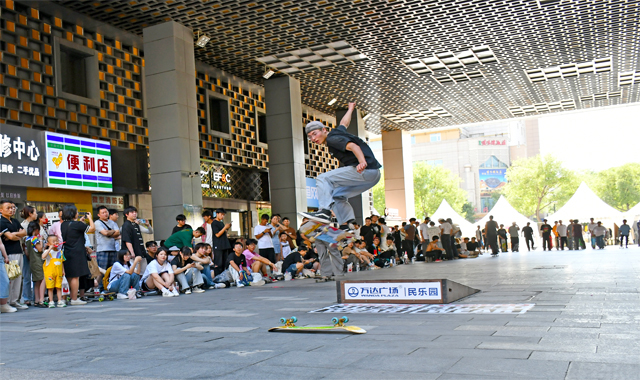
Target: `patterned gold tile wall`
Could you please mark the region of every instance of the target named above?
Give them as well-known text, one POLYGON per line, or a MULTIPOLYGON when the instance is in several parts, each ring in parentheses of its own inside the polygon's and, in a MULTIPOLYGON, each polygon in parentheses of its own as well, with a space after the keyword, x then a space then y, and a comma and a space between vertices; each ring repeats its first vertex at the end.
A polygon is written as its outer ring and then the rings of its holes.
POLYGON ((144 61, 138 49, 96 32, 84 29, 80 26, 13 1, 9 0, 1 2, 0 43, 1 59, 0 72, 0 122, 27 127, 111 141, 111 145, 134 149, 137 145, 148 146, 147 122, 144 118, 142 81, 144 61), (54 37, 58 37, 97 51, 99 64, 100 107, 55 97, 54 58, 54 37))
MULTIPOLYGON (((330 154, 327 145, 319 145, 307 140, 308 148, 305 152, 305 157, 306 177, 314 178, 323 173, 338 167, 339 163, 337 159, 333 158, 330 154)), ((308 123, 312 121, 320 121, 331 128, 335 128, 336 127, 335 123, 329 121, 323 120, 318 117, 305 112, 303 112, 303 127, 308 123)))

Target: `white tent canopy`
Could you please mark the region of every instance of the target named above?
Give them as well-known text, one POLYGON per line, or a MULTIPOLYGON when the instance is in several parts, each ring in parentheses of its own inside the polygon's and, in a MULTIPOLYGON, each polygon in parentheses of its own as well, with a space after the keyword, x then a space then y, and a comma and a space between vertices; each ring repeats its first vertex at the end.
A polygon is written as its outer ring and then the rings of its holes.
POLYGON ((512 225, 513 222, 516 222, 517 226, 520 227, 520 231, 526 226, 527 222, 531 223, 531 226, 534 232, 534 238, 539 235, 536 222, 533 221, 521 214, 516 210, 513 207, 504 196, 501 196, 488 214, 475 224, 483 228, 489 219, 489 216, 493 216, 493 220, 499 224, 504 224, 504 228, 508 230, 508 227, 512 225))
POLYGON ((454 224, 457 224, 460 228, 463 237, 471 237, 475 236, 475 226, 460 215, 455 211, 445 199, 443 199, 440 205, 431 217, 431 220, 435 222, 437 227, 438 223, 438 219, 445 219, 451 218, 454 224))
POLYGON ((624 213, 624 214, 627 220, 628 218, 629 223, 631 223, 631 221, 639 220, 640 218, 640 203, 639 203, 633 207, 628 211, 624 213))
POLYGON ((560 208, 557 212, 547 217, 547 220, 551 222, 558 220, 563 220, 563 223, 571 219, 577 219, 581 222, 588 222, 591 217, 597 221, 601 219, 608 219, 619 224, 623 218, 623 213, 603 202, 583 181, 578 189, 565 205, 560 208))

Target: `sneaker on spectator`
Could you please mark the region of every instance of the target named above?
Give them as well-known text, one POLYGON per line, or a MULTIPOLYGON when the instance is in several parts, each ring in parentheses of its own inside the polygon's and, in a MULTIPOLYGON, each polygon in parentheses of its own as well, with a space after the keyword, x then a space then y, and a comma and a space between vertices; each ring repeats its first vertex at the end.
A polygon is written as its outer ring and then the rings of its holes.
POLYGON ((12 305, 6 304, 2 304, 4 305, 0 305, 0 313, 9 313, 16 312, 17 310, 17 308, 10 306, 12 305))
POLYGON ((253 286, 262 286, 266 283, 265 282, 264 280, 258 280, 260 281, 251 282, 250 285, 253 286))
POLYGON ((202 293, 206 291, 199 286, 197 286, 193 288, 193 292, 196 293, 202 293))
POLYGON ((142 298, 143 296, 143 294, 139 291, 137 291, 136 294, 136 298, 142 298))
POLYGON ((86 302, 80 299, 75 299, 77 300, 72 300, 70 301, 70 305, 75 306, 84 305, 88 302, 86 302))
POLYGON ((184 294, 191 294, 192 292, 190 288, 187 288, 184 292, 184 294))
POLYGON ((162 296, 165 297, 172 297, 175 295, 172 292, 165 288, 163 288, 162 291, 162 296))
POLYGON ((55 302, 52 301, 48 303, 48 308, 55 308, 56 306, 55 302))
POLYGON ((56 307, 67 307, 67 305, 65 301, 63 300, 59 300, 56 305, 56 307))
POLYGON ((178 297, 179 295, 179 294, 178 290, 174 287, 173 291, 172 292, 173 296, 178 297))
POLYGON ((16 303, 9 305, 16 309, 21 310, 25 310, 29 308, 28 306, 24 304, 17 301, 16 303))
POLYGON ((329 210, 323 209, 316 212, 308 212, 306 213, 302 212, 300 213, 302 216, 314 221, 322 223, 331 223, 331 211, 329 210))
POLYGON ((225 288, 227 287, 226 283, 216 283, 215 285, 214 283, 214 288, 216 289, 225 288))
POLYGON ((236 284, 237 287, 239 288, 244 287, 244 283, 243 285, 241 281, 237 281, 236 284))
POLYGON ((117 294, 117 299, 128 299, 128 296, 124 294, 120 293, 117 294))

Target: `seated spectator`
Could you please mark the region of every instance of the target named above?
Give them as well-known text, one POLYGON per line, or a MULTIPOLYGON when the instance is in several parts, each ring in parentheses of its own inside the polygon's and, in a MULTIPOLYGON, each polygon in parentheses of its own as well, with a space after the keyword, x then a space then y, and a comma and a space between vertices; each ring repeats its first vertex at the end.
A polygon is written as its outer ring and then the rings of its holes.
POLYGON ((365 265, 369 266, 374 257, 366 248, 366 243, 364 240, 360 240, 355 243, 355 251, 359 258, 363 261, 365 265))
POLYGON ((304 257, 308 251, 308 248, 303 245, 298 247, 297 251, 293 252, 289 255, 285 259, 283 263, 283 273, 289 272, 294 279, 301 272, 305 265, 314 261, 313 259, 304 260, 304 257))
POLYGON ((433 259, 437 262, 441 262, 443 257, 444 251, 438 244, 439 240, 439 236, 435 235, 431 238, 431 240, 426 250, 427 254, 427 256, 433 259))
POLYGON ((155 259, 155 255, 158 249, 158 245, 157 245, 156 241, 148 241, 145 245, 147 252, 148 256, 146 257, 148 263, 154 259, 155 259))
POLYGON ((475 237, 472 237, 470 243, 469 241, 466 245, 470 257, 476 257, 481 254, 480 249, 480 244, 477 242, 475 237))
POLYGON ((204 228, 199 227, 195 230, 187 229, 181 230, 173 234, 167 239, 165 240, 164 245, 165 247, 169 248, 174 246, 180 249, 184 247, 192 247, 193 239, 197 239, 206 234, 204 228))
POLYGON ((458 257, 463 258, 468 258, 469 256, 469 252, 467 246, 467 245, 469 242, 469 238, 464 237, 463 242, 459 243, 459 247, 458 251, 459 253, 458 257))
POLYGON ((174 246, 173 246, 169 248, 163 247, 166 251, 168 256, 166 260, 170 262, 180 253, 180 249, 178 247, 174 246))
POLYGON ((372 245, 368 247, 368 251, 375 257, 377 257, 382 251, 383 253, 383 249, 380 243, 381 243, 380 237, 376 236, 373 239, 373 243, 372 245))
POLYGON ((180 295, 174 285, 174 276, 172 267, 167 260, 167 249, 163 247, 158 250, 156 254, 156 258, 148 264, 141 280, 141 287, 143 291, 159 290, 162 294, 163 297, 176 297, 180 295))
POLYGON ((134 288, 137 292, 140 288, 140 263, 143 259, 142 256, 136 256, 133 260, 133 264, 130 263, 131 259, 130 252, 126 249, 118 251, 116 261, 111 268, 109 276, 109 282, 107 288, 108 292, 117 292, 117 299, 128 299, 128 293, 129 289, 134 288))
POLYGON ((192 253, 190 247, 183 247, 179 254, 171 261, 173 272, 180 285, 180 291, 185 294, 197 293, 201 293, 205 291, 201 288, 204 282, 201 271, 203 267, 200 263, 192 259, 192 253))
POLYGON ((247 268, 248 268, 245 256, 243 253, 244 248, 242 242, 236 242, 234 245, 233 252, 228 256, 227 261, 227 270, 238 288, 240 288, 250 284, 248 277, 247 268))
MULTIPOLYGON (((302 244, 301 246, 303 246, 307 249, 307 253, 305 254, 305 258, 310 261, 306 264, 305 264, 303 269, 307 269, 313 272, 318 272, 320 268, 319 256, 318 256, 316 248, 311 249, 310 250, 309 245, 302 244)), ((296 247, 296 251, 300 250, 296 247)))
POLYGON ((276 265, 272 263, 268 260, 260 256, 256 251, 257 241, 253 239, 248 239, 246 243, 246 249, 242 253, 245 257, 247 266, 251 271, 253 273, 260 273, 264 277, 268 276, 267 268, 271 268, 272 272, 276 270, 276 265))
MULTIPOLYGON (((388 248, 378 254, 373 261, 375 266, 382 268, 388 266, 391 262, 391 261, 397 257, 397 253, 395 249, 395 246, 393 237, 389 235, 386 239, 386 243, 388 248)), ((375 244, 375 237, 374 239, 374 246, 375 244)))
POLYGON ((352 266, 352 270, 356 270, 356 267, 362 262, 358 256, 355 251, 354 245, 354 241, 348 241, 347 245, 342 251, 342 258, 344 261, 344 267, 343 271, 347 272, 348 265, 351 264, 352 266))
POLYGON ((212 275, 211 264, 213 263, 211 255, 212 253, 212 248, 209 244, 205 243, 198 243, 195 247, 193 254, 192 253, 191 258, 194 262, 199 263, 202 268, 200 271, 203 277, 204 283, 204 288, 207 289, 214 285, 212 275))

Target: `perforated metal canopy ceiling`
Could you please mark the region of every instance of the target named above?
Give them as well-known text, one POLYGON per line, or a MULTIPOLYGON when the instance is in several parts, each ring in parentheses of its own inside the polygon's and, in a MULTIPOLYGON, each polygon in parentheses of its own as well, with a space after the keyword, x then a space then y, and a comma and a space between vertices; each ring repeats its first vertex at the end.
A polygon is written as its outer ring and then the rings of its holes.
POLYGON ((639 1, 623 0, 444 0, 419 1, 337 0, 247 1, 167 0, 86 1, 66 0, 57 3, 138 35, 145 27, 172 20, 211 36, 211 41, 203 48, 196 47, 196 58, 254 83, 262 83, 265 65, 283 70, 300 80, 305 104, 327 113, 353 99, 357 100, 359 109, 372 115, 367 119, 367 129, 376 132, 392 129, 412 130, 635 102, 639 101, 640 64, 638 59, 640 42, 639 1), (326 104, 334 97, 339 101, 332 106, 326 104))

